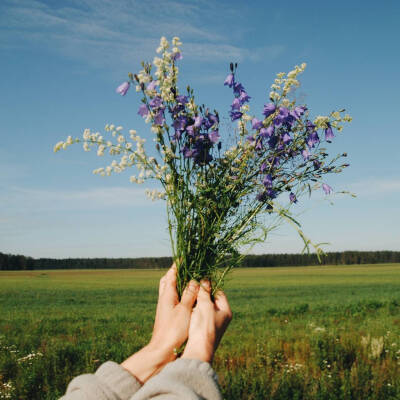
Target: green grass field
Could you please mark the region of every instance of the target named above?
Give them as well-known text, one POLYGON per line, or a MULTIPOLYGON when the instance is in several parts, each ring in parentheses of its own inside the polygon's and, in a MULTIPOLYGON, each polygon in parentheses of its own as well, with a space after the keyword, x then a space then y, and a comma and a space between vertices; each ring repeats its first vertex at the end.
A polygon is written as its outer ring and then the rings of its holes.
MULTIPOLYGON (((400 399, 400 264, 379 265, 254 269, 235 270, 225 286, 234 314, 234 318, 215 357, 214 366, 218 373, 225 399, 400 399)), ((54 271, 0 272, 0 399, 56 399, 64 393, 67 384, 74 375, 93 371, 105 360, 121 361, 146 343, 150 337, 157 295, 157 287, 162 271, 129 270, 73 270, 69 271, 54 271)))

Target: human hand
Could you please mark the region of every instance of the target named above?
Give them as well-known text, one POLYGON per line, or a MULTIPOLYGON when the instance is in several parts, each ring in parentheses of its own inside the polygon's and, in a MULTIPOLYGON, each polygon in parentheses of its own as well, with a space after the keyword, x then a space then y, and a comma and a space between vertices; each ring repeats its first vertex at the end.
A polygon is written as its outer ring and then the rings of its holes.
POLYGON ((152 338, 150 342, 151 346, 161 349, 169 354, 173 354, 175 349, 177 349, 185 342, 188 337, 189 325, 194 303, 195 303, 199 289, 199 285, 195 280, 190 281, 183 293, 179 302, 176 286, 176 276, 177 272, 176 265, 174 264, 160 281, 159 292, 159 298, 156 311, 155 323, 152 338))
POLYGON ((221 290, 216 294, 214 303, 211 299, 211 287, 209 281, 202 281, 200 287, 197 297, 197 303, 192 313, 189 330, 188 340, 182 358, 195 359, 211 363, 215 352, 222 337, 232 318, 232 312, 225 294, 221 290))
POLYGON ((196 299, 199 288, 199 284, 194 281, 189 282, 181 297, 180 302, 176 288, 176 276, 177 272, 176 265, 174 264, 161 279, 159 286, 159 295, 152 337, 148 345, 124 361, 121 365, 139 380, 143 383, 162 369, 164 365, 176 358, 175 349, 179 348, 187 339, 192 310, 196 299))

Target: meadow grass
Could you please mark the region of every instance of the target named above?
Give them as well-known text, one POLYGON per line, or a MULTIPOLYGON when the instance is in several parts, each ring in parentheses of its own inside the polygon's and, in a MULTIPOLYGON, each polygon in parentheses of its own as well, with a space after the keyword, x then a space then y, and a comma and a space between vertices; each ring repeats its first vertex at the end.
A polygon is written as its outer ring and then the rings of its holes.
MULTIPOLYGON (((400 264, 383 264, 379 265, 238 269, 233 272, 225 286, 234 314, 234 318, 217 352, 214 363, 226 399, 400 399, 400 264)), ((119 362, 145 344, 150 337, 157 297, 158 280, 165 271, 149 270, 65 270, 51 271, 0 272, 0 398, 21 399, 56 399, 64 393, 67 384, 75 375, 93 371, 103 362, 110 359, 119 362)))

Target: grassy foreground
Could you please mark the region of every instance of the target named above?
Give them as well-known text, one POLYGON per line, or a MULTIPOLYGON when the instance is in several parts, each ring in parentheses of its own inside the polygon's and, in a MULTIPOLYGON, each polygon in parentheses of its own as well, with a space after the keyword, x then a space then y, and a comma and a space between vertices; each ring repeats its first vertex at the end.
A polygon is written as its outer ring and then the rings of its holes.
MULTIPOLYGON (((234 271, 225 288, 234 313, 234 318, 216 355, 214 366, 218 373, 225 399, 400 399, 400 264, 254 269, 241 269, 234 271)), ((54 271, 0 272, 0 399, 56 399, 64 393, 67 383, 78 374, 94 371, 102 362, 110 359, 119 362, 145 344, 150 337, 157 295, 157 283, 163 271, 125 270, 75 270, 71 271, 54 271)))

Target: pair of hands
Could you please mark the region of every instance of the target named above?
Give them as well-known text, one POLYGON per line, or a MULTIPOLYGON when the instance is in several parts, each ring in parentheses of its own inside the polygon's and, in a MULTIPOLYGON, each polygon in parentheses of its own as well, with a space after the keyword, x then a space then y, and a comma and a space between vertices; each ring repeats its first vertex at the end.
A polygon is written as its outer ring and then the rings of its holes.
POLYGON ((192 280, 185 289, 180 301, 176 289, 176 275, 177 271, 175 263, 160 280, 159 295, 152 338, 149 344, 126 360, 121 365, 137 378, 142 383, 158 372, 168 363, 176 359, 176 350, 188 340, 181 358, 195 359, 211 363, 215 351, 232 317, 232 313, 224 292, 218 292, 213 303, 210 293, 211 289, 209 281, 203 281, 199 284, 192 280))

